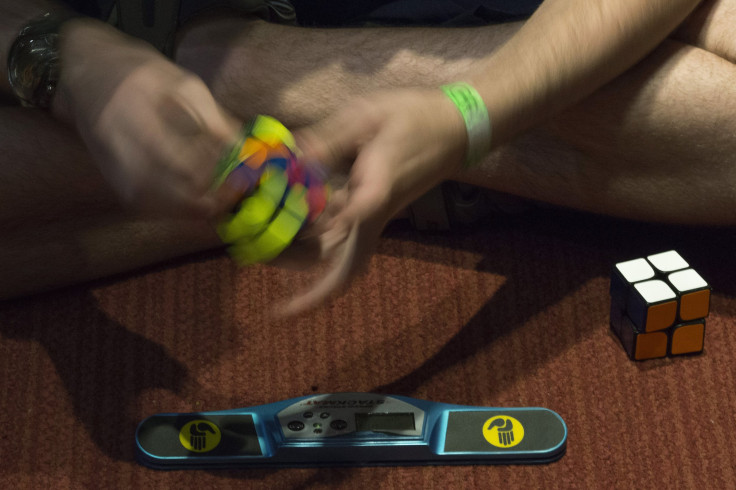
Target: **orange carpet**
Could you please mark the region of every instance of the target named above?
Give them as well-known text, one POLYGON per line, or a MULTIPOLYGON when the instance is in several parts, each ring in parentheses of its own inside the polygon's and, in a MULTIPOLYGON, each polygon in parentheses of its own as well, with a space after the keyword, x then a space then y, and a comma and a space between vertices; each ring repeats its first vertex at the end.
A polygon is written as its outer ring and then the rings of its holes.
POLYGON ((269 321, 266 308, 293 288, 307 285, 311 276, 262 266, 239 270, 222 254, 201 255, 110 280, 0 304, 0 427, 2 431, 0 482, 3 488, 27 489, 252 488, 257 489, 368 488, 395 489, 502 488, 736 488, 736 362, 733 353, 736 348, 736 230, 646 225, 540 208, 523 215, 494 217, 474 229, 451 234, 422 234, 398 223, 388 229, 366 274, 343 295, 311 313, 286 321, 269 321), (228 409, 261 404, 308 394, 342 391, 378 392, 453 403, 492 406, 544 406, 561 414, 569 428, 567 454, 555 464, 530 466, 403 467, 218 471, 153 471, 135 463, 134 434, 137 422, 154 413, 228 409), (609 277, 613 263, 676 248, 714 287, 703 354, 635 363, 629 360, 609 328, 609 277))

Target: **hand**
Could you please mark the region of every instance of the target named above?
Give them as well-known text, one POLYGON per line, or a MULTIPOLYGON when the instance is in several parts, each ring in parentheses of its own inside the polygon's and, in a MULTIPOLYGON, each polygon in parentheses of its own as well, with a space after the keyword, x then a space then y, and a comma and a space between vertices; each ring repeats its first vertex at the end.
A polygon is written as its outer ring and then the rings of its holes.
MULTIPOLYGON (((290 300, 282 311, 292 314, 316 305, 353 278, 368 261, 384 227, 394 215, 437 184, 452 176, 461 169, 467 143, 467 137, 463 119, 454 105, 440 90, 408 89, 385 92, 355 101, 322 122, 295 133, 298 144, 304 153, 304 160, 321 162, 335 174, 347 173, 347 185, 334 193, 327 214, 333 216, 322 223, 316 237, 319 247, 319 260, 331 259, 333 264, 326 274, 307 292, 290 300)), ((291 250, 284 259, 293 258, 296 254, 291 250)))
POLYGON ((218 105, 205 85, 198 77, 181 69, 145 43, 130 37, 100 22, 88 20, 73 20, 64 25, 61 44, 62 72, 53 107, 55 114, 74 123, 101 171, 125 203, 148 212, 173 217, 210 218, 232 206, 232 196, 216 195, 210 191, 215 164, 229 145, 234 142, 240 125, 218 105))
POLYGON ((490 423, 487 428, 487 431, 489 431, 496 427, 498 428, 498 436, 499 444, 503 446, 507 446, 513 443, 514 441, 513 423, 511 419, 507 419, 497 418, 490 423))
POLYGON ((211 434, 215 434, 214 429, 207 423, 199 423, 197 424, 193 424, 190 429, 190 444, 196 451, 200 451, 204 450, 207 446, 207 432, 210 432, 211 434))

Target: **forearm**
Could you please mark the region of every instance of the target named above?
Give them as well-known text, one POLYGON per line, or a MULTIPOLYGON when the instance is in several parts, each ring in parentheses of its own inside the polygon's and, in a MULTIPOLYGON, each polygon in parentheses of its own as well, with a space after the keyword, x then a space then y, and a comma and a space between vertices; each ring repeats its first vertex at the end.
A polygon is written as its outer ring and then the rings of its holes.
POLYGON ((479 62, 465 79, 474 85, 484 100, 491 116, 493 127, 492 145, 496 147, 534 125, 574 104, 626 70, 649 53, 691 13, 700 0, 546 0, 538 10, 508 42, 487 59, 479 62))
POLYGON ((26 25, 29 21, 51 10, 64 7, 61 3, 50 0, 0 0, 0 92, 4 94, 11 94, 11 89, 8 81, 7 62, 7 57, 9 50, 22 27, 26 25))

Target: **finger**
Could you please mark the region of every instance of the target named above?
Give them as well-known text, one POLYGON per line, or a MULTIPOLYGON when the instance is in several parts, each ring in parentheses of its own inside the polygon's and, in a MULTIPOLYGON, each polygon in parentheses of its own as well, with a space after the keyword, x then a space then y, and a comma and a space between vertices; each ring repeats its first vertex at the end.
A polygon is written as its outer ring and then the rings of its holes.
MULTIPOLYGON (((211 203, 213 207, 212 214, 222 214, 236 205, 240 197, 233 190, 223 186, 217 192, 212 190, 214 168, 219 160, 226 151, 226 146, 210 133, 204 131, 197 134, 187 135, 167 131, 168 127, 162 122, 149 137, 156 140, 147 142, 152 152, 150 159, 153 171, 146 178, 147 190, 155 194, 160 194, 175 202, 181 199, 189 201, 202 199, 211 203)), ((190 121, 184 124, 195 124, 190 121)))
POLYGON ((332 259, 337 254, 339 249, 347 242, 355 223, 346 222, 342 225, 336 225, 325 231, 319 238, 319 260, 323 261, 332 259))
POLYGON ((176 93, 168 93, 163 95, 158 102, 157 112, 161 117, 165 126, 174 134, 186 137, 196 136, 206 130, 206 124, 203 116, 182 94, 176 93))
POLYGON ((221 106, 216 101, 207 87, 201 79, 195 75, 187 74, 177 87, 175 92, 168 97, 179 107, 178 112, 184 111, 188 113, 189 129, 193 129, 192 120, 201 131, 205 131, 213 135, 221 144, 230 144, 236 139, 242 124, 221 106))
POLYGON ((351 229, 343 249, 343 253, 338 256, 327 274, 312 287, 302 294, 293 298, 274 310, 276 317, 286 317, 295 315, 313 308, 322 302, 334 292, 347 283, 356 264, 359 238, 359 224, 356 225, 351 229))
POLYGON ((348 187, 338 196, 343 200, 341 207, 332 220, 333 223, 342 223, 361 222, 368 220, 374 220, 378 217, 385 215, 390 203, 392 186, 391 177, 382 164, 387 160, 382 151, 375 151, 373 144, 363 149, 355 162, 348 187))
POLYGON ((321 259, 333 259, 333 264, 326 275, 304 293, 289 300, 277 310, 279 316, 291 316, 314 308, 340 289, 344 289, 352 278, 357 276, 367 265, 385 224, 379 215, 360 220, 356 220, 351 223, 346 221, 336 225, 321 236, 321 259))
POLYGON ((158 102, 158 112, 165 141, 171 141, 169 151, 178 147, 188 163, 188 168, 192 169, 192 165, 205 166, 210 172, 219 160, 235 143, 238 139, 242 124, 216 102, 207 88, 197 77, 188 76, 173 93, 163 95, 158 102))
MULTIPOLYGON (((358 275, 366 266, 375 248, 381 233, 389 218, 386 212, 389 201, 386 186, 381 184, 382 178, 368 185, 362 184, 357 186, 352 193, 344 192, 338 196, 342 199, 341 208, 331 220, 326 231, 321 235, 321 260, 331 259, 342 246, 342 253, 335 261, 332 271, 313 287, 311 291, 293 300, 294 312, 302 311, 325 299, 339 288, 346 286, 350 279, 358 275)), ((360 154, 359 159, 371 160, 375 154, 370 150, 360 154)))

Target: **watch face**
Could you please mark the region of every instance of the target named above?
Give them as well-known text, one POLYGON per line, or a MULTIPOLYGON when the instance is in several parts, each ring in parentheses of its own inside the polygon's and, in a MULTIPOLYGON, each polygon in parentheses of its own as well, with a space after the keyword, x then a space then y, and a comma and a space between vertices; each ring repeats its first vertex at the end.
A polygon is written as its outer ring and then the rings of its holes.
POLYGON ((53 19, 47 15, 23 29, 10 50, 8 60, 8 76, 10 84, 14 92, 24 105, 47 108, 50 103, 54 93, 58 79, 58 72, 59 58, 57 46, 59 21, 53 19))

